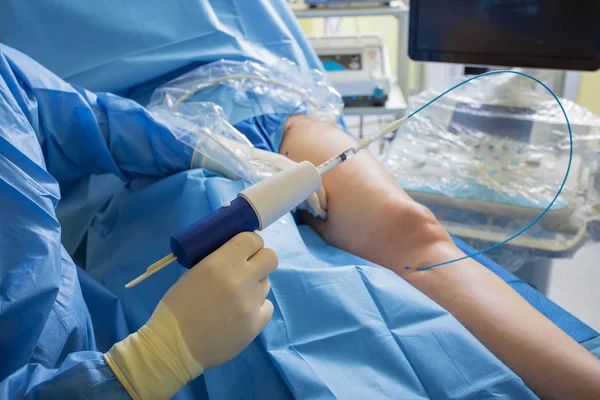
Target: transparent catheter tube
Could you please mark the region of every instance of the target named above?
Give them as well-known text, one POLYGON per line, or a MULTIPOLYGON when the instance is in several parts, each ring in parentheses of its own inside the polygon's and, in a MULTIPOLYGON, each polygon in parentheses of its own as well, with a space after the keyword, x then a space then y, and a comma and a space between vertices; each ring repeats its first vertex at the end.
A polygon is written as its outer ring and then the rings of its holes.
POLYGON ((320 175, 322 175, 343 162, 352 157, 359 151, 354 148, 355 147, 351 147, 345 151, 326 161, 317 167, 317 170, 320 175))
POLYGON ((356 147, 351 147, 341 153, 326 161, 317 167, 317 171, 322 175, 347 160, 351 158, 359 152, 367 147, 374 142, 397 129, 409 118, 407 117, 403 117, 393 122, 374 134, 360 141, 356 147))

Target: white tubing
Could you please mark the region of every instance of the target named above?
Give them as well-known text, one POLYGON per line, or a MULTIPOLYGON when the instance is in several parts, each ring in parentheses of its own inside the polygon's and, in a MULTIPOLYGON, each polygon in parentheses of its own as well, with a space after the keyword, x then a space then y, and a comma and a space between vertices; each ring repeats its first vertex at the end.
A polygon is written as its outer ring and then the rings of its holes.
POLYGON ((260 226, 259 230, 263 230, 277 220, 296 207, 319 189, 322 184, 321 177, 314 165, 307 161, 303 161, 268 178, 242 191, 239 195, 245 198, 251 205, 259 218, 260 226))
POLYGON ((372 143, 380 139, 384 136, 392 132, 400 127, 409 117, 404 117, 394 121, 376 133, 361 140, 357 146, 355 150, 359 151, 367 147, 372 143))

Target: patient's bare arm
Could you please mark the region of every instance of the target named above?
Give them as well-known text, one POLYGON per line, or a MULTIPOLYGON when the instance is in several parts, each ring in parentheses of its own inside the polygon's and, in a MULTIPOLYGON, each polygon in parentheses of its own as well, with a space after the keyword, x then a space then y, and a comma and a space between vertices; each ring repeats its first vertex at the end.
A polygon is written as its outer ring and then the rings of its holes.
MULTIPOLYGON (((463 325, 512 370, 516 372, 537 395, 545 399, 600 399, 600 361, 583 348, 531 306, 507 284, 486 268, 470 259, 425 271, 415 271, 420 267, 460 257, 463 253, 454 245, 450 237, 429 210, 415 202, 398 186, 393 178, 375 158, 364 152, 324 175, 323 182, 328 198, 328 221, 320 221, 309 217, 308 221, 325 240, 338 247, 393 270, 454 315, 463 325)), ((292 116, 286 123, 284 140, 280 151, 295 161, 308 160, 317 165, 355 143, 353 139, 329 124, 317 122, 303 116, 292 116)))

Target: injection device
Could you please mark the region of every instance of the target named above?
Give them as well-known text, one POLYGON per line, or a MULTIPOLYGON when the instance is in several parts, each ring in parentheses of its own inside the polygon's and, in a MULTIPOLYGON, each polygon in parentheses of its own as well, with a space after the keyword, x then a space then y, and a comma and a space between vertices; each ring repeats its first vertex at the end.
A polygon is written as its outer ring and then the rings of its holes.
POLYGON ((296 207, 322 186, 321 175, 339 165, 384 136, 394 131, 408 119, 406 117, 395 121, 380 131, 360 141, 356 147, 352 147, 316 167, 308 161, 301 162, 291 168, 282 171, 240 192, 236 198, 197 222, 171 236, 170 245, 172 253, 148 267, 144 273, 127 284, 125 288, 131 288, 176 260, 188 270, 239 233, 263 230, 296 207))

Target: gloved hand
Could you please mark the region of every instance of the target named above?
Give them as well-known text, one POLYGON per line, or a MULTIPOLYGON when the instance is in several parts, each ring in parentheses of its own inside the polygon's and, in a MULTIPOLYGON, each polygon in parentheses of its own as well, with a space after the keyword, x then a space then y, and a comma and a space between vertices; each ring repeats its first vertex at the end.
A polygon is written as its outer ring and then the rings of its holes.
MULTIPOLYGON (((167 106, 153 105, 150 109, 155 118, 170 128, 176 136, 179 141, 193 149, 190 168, 203 168, 220 174, 232 180, 244 179, 255 183, 275 173, 293 166, 295 162, 283 155, 259 149, 253 146, 249 140, 226 121, 225 121, 219 106, 216 110, 207 103, 184 103, 167 106), (205 127, 207 115, 212 116, 212 126, 205 127)), ((310 212, 312 216, 325 220, 327 216, 327 203, 325 191, 322 186, 317 192, 313 194, 297 208, 310 212)))
POLYGON ((169 399, 183 386, 206 370, 229 361, 242 351, 260 332, 271 318, 274 306, 266 297, 271 287, 266 277, 276 269, 278 262, 277 256, 272 250, 263 248, 264 242, 258 234, 248 232, 239 234, 184 274, 168 291, 158 305, 148 322, 135 333, 113 346, 105 355, 106 361, 133 399, 169 399))
MULTIPOLYGON (((308 211, 312 216, 325 220, 327 219, 327 198, 325 190, 322 185, 318 190, 297 207, 298 209, 308 211)), ((267 162, 274 167, 277 171, 281 171, 293 166, 297 163, 283 155, 255 148, 252 148, 252 153, 256 158, 267 162)))
MULTIPOLYGON (((296 164, 296 162, 279 153, 275 153, 256 148, 244 143, 228 139, 219 135, 219 141, 238 157, 250 164, 258 162, 268 164, 277 172, 287 169, 296 164)), ((307 211, 313 216, 323 220, 327 220, 327 195, 322 185, 318 191, 313 194, 297 207, 298 209, 307 211)), ((198 151, 195 151, 192 161, 192 167, 203 168, 216 172, 230 179, 241 179, 234 172, 209 156, 198 151)))

